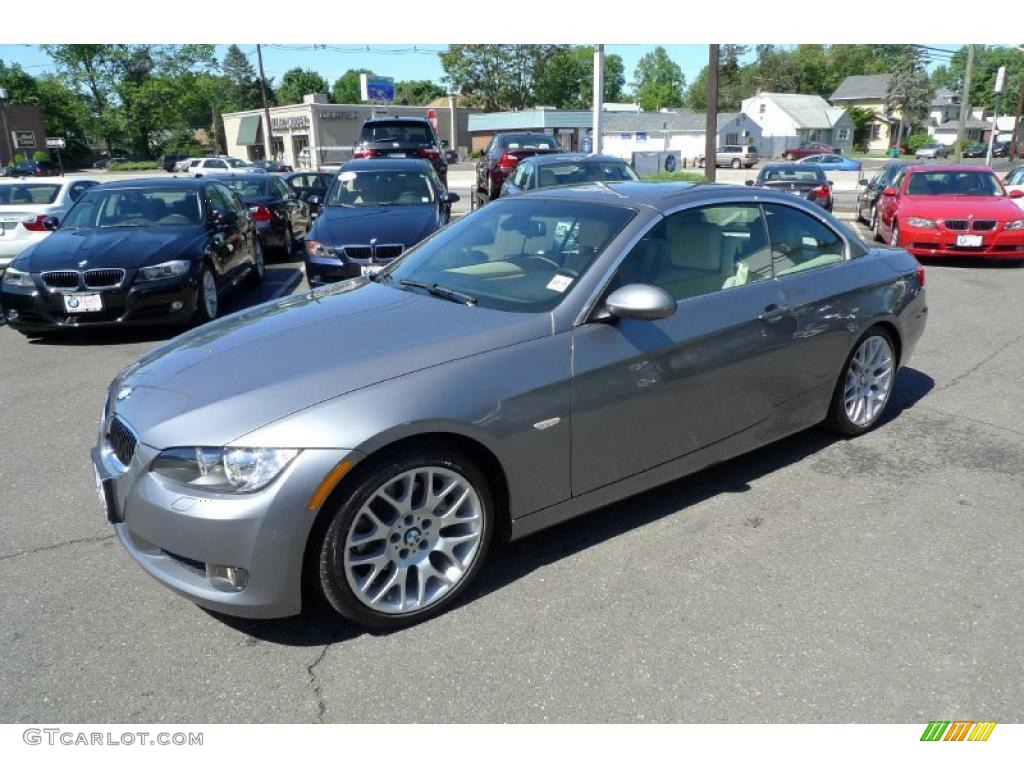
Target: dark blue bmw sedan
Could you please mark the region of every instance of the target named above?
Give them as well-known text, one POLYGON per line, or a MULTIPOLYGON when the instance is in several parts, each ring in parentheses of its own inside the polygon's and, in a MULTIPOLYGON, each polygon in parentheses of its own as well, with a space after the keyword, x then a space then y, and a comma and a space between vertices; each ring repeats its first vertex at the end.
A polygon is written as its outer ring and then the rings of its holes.
POLYGON ((351 161, 342 166, 323 203, 323 210, 305 239, 305 266, 308 283, 314 285, 375 273, 413 246, 449 222, 452 204, 458 200, 458 195, 448 192, 428 161, 420 159, 396 160, 359 159, 351 161))

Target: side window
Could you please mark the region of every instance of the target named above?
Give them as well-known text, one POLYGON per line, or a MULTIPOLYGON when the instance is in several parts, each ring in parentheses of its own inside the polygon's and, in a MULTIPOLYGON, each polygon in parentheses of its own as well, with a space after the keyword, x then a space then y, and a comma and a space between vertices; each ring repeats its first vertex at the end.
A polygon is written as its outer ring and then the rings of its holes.
POLYGON ((774 276, 779 277, 840 262, 845 259, 845 243, 834 231, 802 211, 787 206, 765 205, 771 251, 771 257, 774 276))
POLYGON ((903 182, 906 175, 906 171, 905 167, 897 171, 895 175, 889 185, 898 191, 902 185, 903 182))
POLYGON ((650 283, 663 288, 679 300, 737 287, 772 277, 772 262, 763 215, 759 206, 748 204, 711 206, 683 211, 667 217, 650 230, 624 259, 612 283, 612 289, 632 283, 650 283))
POLYGON ((222 192, 216 185, 204 188, 203 194, 209 210, 211 214, 217 211, 225 212, 230 210, 230 205, 222 192))
POLYGON ((275 192, 280 199, 285 200, 289 198, 292 193, 284 182, 279 178, 274 178, 274 188, 275 192))
POLYGON ((225 186, 217 185, 214 188, 219 194, 224 203, 227 207, 227 209, 232 210, 241 215, 247 210, 235 192, 225 186))
POLYGON ((229 166, 223 161, 214 159, 206 161, 205 167, 212 168, 216 168, 225 169, 229 166))
POLYGON ((68 194, 71 201, 74 202, 78 200, 89 188, 96 185, 96 182, 82 181, 73 184, 70 188, 68 194))
POLYGON ((521 189, 531 189, 534 185, 534 165, 529 165, 524 168, 522 179, 520 185, 521 189))
POLYGON ((519 165, 513 173, 510 179, 511 183, 517 186, 522 187, 522 181, 524 177, 524 166, 519 165))

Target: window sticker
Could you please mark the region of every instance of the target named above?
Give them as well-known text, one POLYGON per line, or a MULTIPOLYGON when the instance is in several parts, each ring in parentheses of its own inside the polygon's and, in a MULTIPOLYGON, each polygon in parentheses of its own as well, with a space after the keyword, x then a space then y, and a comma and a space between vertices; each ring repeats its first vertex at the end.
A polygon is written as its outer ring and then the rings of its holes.
POLYGON ((555 275, 546 286, 547 289, 562 293, 570 286, 573 281, 572 277, 565 275, 555 275))

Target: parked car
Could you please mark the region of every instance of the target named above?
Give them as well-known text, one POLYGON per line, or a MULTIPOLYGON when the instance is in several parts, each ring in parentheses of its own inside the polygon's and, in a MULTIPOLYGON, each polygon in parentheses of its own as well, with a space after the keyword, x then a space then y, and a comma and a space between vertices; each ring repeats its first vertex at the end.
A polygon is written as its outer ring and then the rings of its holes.
MULTIPOLYGON (((430 163, 423 159, 391 160, 351 160, 344 165, 331 186, 320 213, 306 238, 305 249, 305 268, 307 281, 313 285, 376 273, 404 252, 445 225, 450 219, 451 205, 459 199, 458 195, 448 191, 430 163)), ((309 199, 310 205, 322 202, 316 195, 309 199)))
MULTIPOLYGON (((1018 166, 1009 171, 1003 179, 1003 183, 1005 188, 1009 194, 1015 191, 1019 191, 1024 193, 1024 166, 1018 166)), ((1014 197, 1014 201, 1020 208, 1024 209, 1024 197, 1014 197)))
POLYGON ((16 177, 52 177, 60 175, 60 170, 57 164, 48 160, 29 160, 14 164, 11 176, 16 177))
POLYGON ((795 163, 775 163, 763 167, 755 180, 748 180, 745 185, 786 191, 794 195, 803 197, 831 213, 833 206, 833 198, 831 186, 820 165, 808 165, 795 163))
POLYGON ((13 164, 6 166, 0 167, 0 178, 17 177, 18 174, 13 164))
POLYGON ((388 116, 367 119, 362 126, 358 142, 353 151, 353 159, 390 159, 422 158, 429 161, 443 184, 447 185, 448 162, 442 150, 441 144, 430 122, 426 118, 388 116))
POLYGON ((864 178, 860 179, 859 185, 863 187, 858 193, 856 214, 857 218, 868 224, 875 233, 877 225, 877 210, 876 206, 883 189, 891 185, 899 172, 909 164, 903 161, 893 161, 885 164, 870 179, 864 178))
POLYGON ((968 147, 963 150, 962 156, 966 158, 984 158, 987 154, 987 145, 978 143, 979 144, 974 144, 968 147))
POLYGON ((458 163, 458 153, 450 147, 448 140, 442 139, 440 143, 445 156, 446 161, 450 165, 458 163))
POLYGON ((304 237, 310 226, 309 207, 280 177, 268 173, 208 177, 218 181, 233 190, 248 209, 264 250, 274 249, 286 258, 294 253, 297 236, 304 237))
POLYGON ((942 157, 948 157, 952 151, 952 147, 939 143, 930 143, 919 148, 915 153, 916 159, 936 159, 942 157))
POLYGON ((52 331, 113 326, 182 324, 212 320, 218 315, 220 296, 247 278, 255 283, 263 279, 264 263, 262 249, 253 224, 243 204, 231 190, 216 181, 185 179, 143 179, 102 184, 87 190, 61 222, 51 216, 44 224, 54 232, 16 257, 4 273, 0 300, 8 325, 28 336, 42 335, 52 331))
POLYGON ((174 154, 167 154, 161 157, 161 166, 169 173, 173 173, 177 168, 177 166, 181 161, 190 159, 188 155, 174 154))
POLYGON ((30 246, 46 238, 50 233, 43 223, 50 216, 61 218, 86 191, 100 182, 84 177, 63 177, 49 181, 21 180, 0 180, 0 273, 16 257, 30 246))
POLYGON ((291 172, 294 170, 291 166, 279 161, 271 160, 258 160, 251 163, 253 167, 259 168, 269 173, 284 173, 291 172))
POLYGON ((182 173, 187 172, 193 161, 201 159, 201 158, 188 157, 179 160, 173 165, 173 173, 182 173))
POLYGON ((514 172, 502 186, 501 196, 506 197, 537 189, 559 186, 600 182, 629 181, 640 181, 639 176, 627 162, 617 157, 605 155, 590 155, 583 153, 561 153, 538 155, 526 158, 518 164, 514 172))
POLYGON ((924 331, 927 311, 923 268, 905 251, 869 248, 841 222, 793 195, 725 186, 622 182, 606 187, 557 188, 499 200, 456 222, 377 275, 254 307, 156 349, 118 375, 110 385, 92 459, 110 523, 127 553, 152 577, 208 609, 257 619, 299 613, 306 580, 351 622, 394 629, 429 618, 455 604, 479 575, 492 544, 530 534, 823 422, 842 436, 862 435, 882 420, 900 367, 907 363, 924 331))
POLYGON ((562 151, 553 135, 541 133, 521 133, 496 134, 489 143, 482 158, 476 164, 476 189, 487 200, 494 200, 500 195, 501 187, 520 161, 527 157, 539 154, 562 151))
POLYGON ((826 171, 857 171, 861 170, 862 166, 861 162, 838 154, 820 154, 816 155, 810 155, 795 161, 800 164, 816 164, 820 166, 826 171))
MULTIPOLYGON (((751 168, 761 160, 757 147, 750 145, 724 145, 716 149, 716 167, 728 166, 737 169, 742 167, 751 168)), ((705 158, 701 156, 699 162, 700 167, 705 167, 705 158)))
POLYGON ((917 257, 957 257, 974 256, 1024 262, 1024 212, 1014 202, 1024 197, 1024 192, 1017 190, 1007 193, 992 170, 978 166, 931 165, 909 167, 897 176, 892 185, 884 189, 878 204, 878 236, 893 246, 904 248, 917 257))
POLYGON ((840 149, 824 143, 818 142, 802 142, 798 147, 785 149, 782 155, 783 159, 788 160, 796 160, 810 155, 825 154, 831 153, 836 154, 840 154, 840 149))
POLYGON ((232 174, 267 173, 264 169, 232 157, 223 156, 219 157, 191 158, 185 172, 198 178, 208 174, 232 174))
POLYGON ((123 156, 116 156, 114 157, 102 158, 93 164, 93 168, 103 170, 108 169, 110 165, 115 164, 131 162, 130 158, 123 156))
POLYGON ((1009 141, 993 141, 992 156, 994 158, 1005 158, 1009 157, 1010 143, 1009 141))
POLYGON ((334 178, 333 174, 304 171, 285 173, 281 178, 285 184, 302 200, 308 204, 311 219, 315 219, 319 214, 322 206, 322 202, 334 178), (315 205, 309 201, 311 197, 317 198, 315 205))

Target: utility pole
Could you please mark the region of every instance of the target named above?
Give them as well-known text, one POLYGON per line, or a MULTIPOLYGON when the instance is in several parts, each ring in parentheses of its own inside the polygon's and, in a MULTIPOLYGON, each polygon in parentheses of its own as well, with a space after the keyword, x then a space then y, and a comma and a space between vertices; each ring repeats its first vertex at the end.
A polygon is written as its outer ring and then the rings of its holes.
POLYGON ((974 52, 974 45, 968 45, 967 57, 963 89, 958 120, 955 160, 958 164, 962 162, 963 142, 967 117, 969 113, 970 103, 971 82, 973 70, 974 52))
POLYGON ((706 118, 705 155, 705 178, 707 182, 716 182, 717 119, 718 91, 719 57, 719 44, 710 44, 707 77, 707 103, 706 118))
POLYGON ((272 145, 271 124, 265 84, 266 80, 265 76, 261 51, 261 47, 258 43, 256 47, 257 52, 260 80, 260 88, 265 122, 264 129, 264 137, 265 159, 269 161, 273 159, 272 154, 272 145))
POLYGON ((603 120, 604 56, 604 49, 602 44, 595 44, 594 49, 593 72, 593 109, 591 150, 594 154, 598 154, 602 151, 603 120))
POLYGON ((995 107, 992 122, 992 129, 990 133, 986 157, 986 166, 991 167, 992 155, 995 138, 998 131, 998 121, 1001 97, 1005 89, 1005 84, 1006 66, 1000 66, 997 72, 996 82, 994 90, 995 96, 995 107))
POLYGON ((1009 155, 1011 162, 1017 158, 1017 151, 1020 146, 1019 138, 1022 116, 1024 113, 1024 81, 1022 81, 1018 103, 1013 126, 1013 130, 1009 155))

